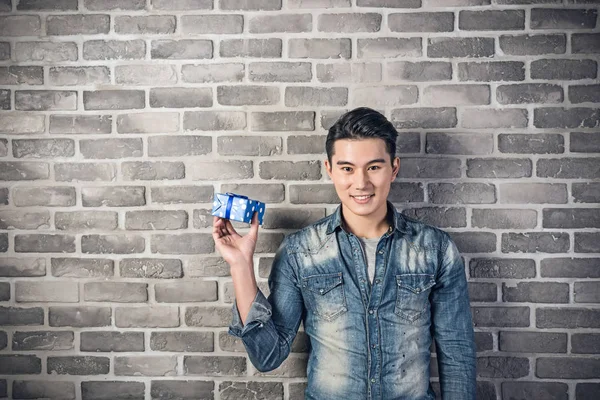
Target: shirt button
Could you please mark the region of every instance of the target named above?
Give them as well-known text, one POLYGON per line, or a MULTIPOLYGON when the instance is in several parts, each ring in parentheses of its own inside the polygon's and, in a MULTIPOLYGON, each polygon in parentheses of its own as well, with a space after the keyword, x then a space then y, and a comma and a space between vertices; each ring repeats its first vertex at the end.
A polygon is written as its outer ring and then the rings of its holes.
POLYGON ((322 294, 324 291, 323 289, 320 289, 319 292, 320 293, 322 294))
POLYGON ((372 310, 369 310, 369 314, 374 314, 374 310, 370 309, 372 310))
POLYGON ((370 347, 375 348, 378 346, 376 344, 371 344, 373 345, 370 347))
POLYGON ((383 255, 381 254, 384 254, 384 252, 385 251, 381 250, 380 249, 379 254, 383 255))
POLYGON ((376 284, 379 284, 380 282, 379 278, 378 280, 377 278, 375 281, 376 284))
POLYGON ((373 377, 371 380, 372 383, 375 383, 376 381, 373 377))
POLYGON ((416 291, 418 293, 422 292, 421 291, 421 289, 420 288, 416 288, 415 292, 416 291))

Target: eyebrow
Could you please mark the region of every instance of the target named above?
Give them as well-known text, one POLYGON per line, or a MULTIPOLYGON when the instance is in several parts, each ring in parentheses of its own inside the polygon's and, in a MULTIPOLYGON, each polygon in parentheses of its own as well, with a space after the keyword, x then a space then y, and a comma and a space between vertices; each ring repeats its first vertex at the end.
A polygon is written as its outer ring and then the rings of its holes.
MULTIPOLYGON (((349 161, 340 160, 336 162, 336 165, 349 165, 354 166, 354 164, 349 161)), ((375 159, 368 162, 367 161, 367 165, 375 163, 385 163, 386 161, 387 160, 383 159, 379 158, 381 159, 375 159)))

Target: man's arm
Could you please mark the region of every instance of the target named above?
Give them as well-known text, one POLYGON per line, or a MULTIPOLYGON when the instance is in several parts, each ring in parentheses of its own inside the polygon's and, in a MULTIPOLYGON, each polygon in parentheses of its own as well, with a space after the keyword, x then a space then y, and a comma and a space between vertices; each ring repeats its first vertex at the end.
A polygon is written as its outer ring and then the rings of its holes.
POLYGON ((453 241, 447 236, 441 264, 431 296, 432 324, 431 328, 436 347, 440 386, 443 400, 476 400, 476 352, 467 282, 463 263, 458 250, 453 241))
MULTIPOLYGON (((268 300, 259 289, 248 307, 243 323, 240 315, 247 302, 236 302, 233 307, 233 320, 229 330, 230 334, 241 338, 249 355, 251 362, 259 371, 264 372, 277 368, 289 355, 290 349, 299 327, 303 311, 303 302, 293 266, 294 259, 288 255, 287 238, 282 243, 275 256, 269 278, 269 284, 270 294, 268 300)), ((243 279, 242 276, 234 277, 234 287, 236 279, 243 279)), ((250 286, 238 281, 239 286, 250 286)), ((255 275, 252 271, 252 280, 255 275)), ((238 292, 236 288, 236 297, 238 292)))

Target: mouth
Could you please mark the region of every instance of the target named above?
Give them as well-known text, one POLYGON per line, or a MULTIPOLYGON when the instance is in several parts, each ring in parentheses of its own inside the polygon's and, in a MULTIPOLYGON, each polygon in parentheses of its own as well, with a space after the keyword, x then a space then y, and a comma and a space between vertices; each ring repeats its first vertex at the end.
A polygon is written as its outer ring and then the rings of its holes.
POLYGON ((370 199, 370 198, 374 196, 374 194, 369 194, 371 195, 360 195, 356 196, 350 195, 354 200, 355 202, 360 203, 367 203, 370 199))

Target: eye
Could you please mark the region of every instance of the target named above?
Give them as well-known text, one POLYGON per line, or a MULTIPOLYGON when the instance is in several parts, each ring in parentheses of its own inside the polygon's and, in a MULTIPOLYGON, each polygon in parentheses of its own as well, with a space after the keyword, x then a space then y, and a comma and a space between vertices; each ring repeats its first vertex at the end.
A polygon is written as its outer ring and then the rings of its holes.
POLYGON ((342 167, 341 169, 345 172, 351 172, 352 170, 352 168, 350 167, 342 167))
POLYGON ((372 166, 370 166, 369 169, 372 170, 376 170, 380 169, 380 166, 374 165, 372 166))

